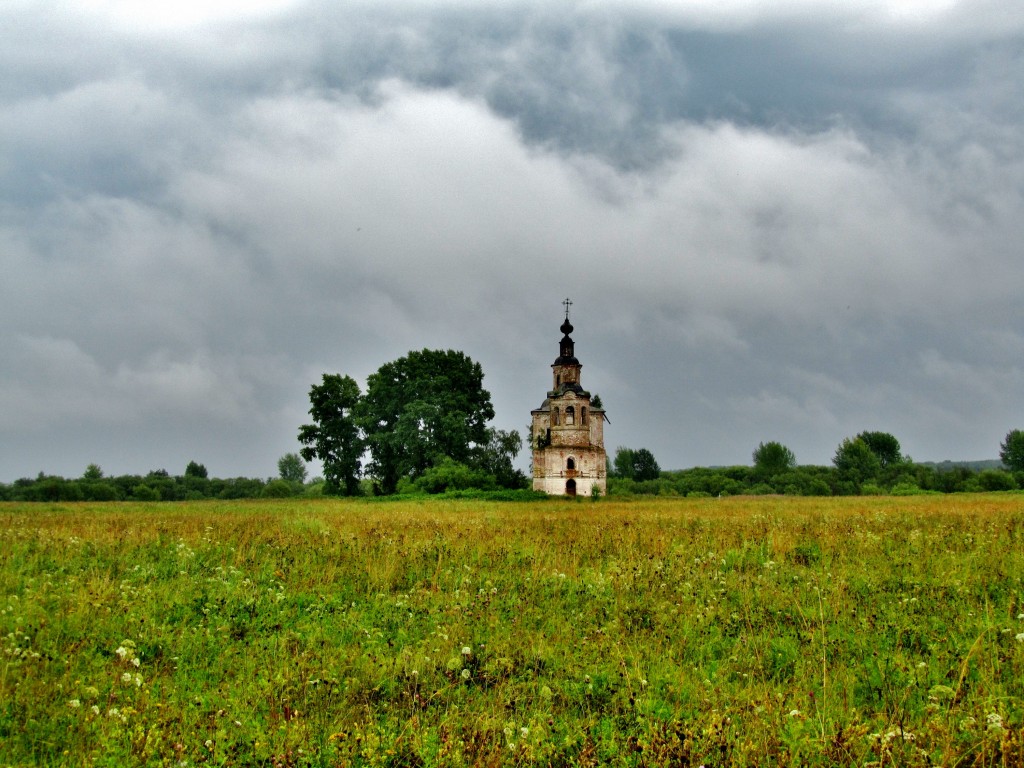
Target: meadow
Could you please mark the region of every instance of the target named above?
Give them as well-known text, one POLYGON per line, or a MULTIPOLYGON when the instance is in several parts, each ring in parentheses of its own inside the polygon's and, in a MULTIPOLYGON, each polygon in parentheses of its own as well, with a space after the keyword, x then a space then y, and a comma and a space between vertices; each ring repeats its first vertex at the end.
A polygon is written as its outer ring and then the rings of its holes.
POLYGON ((1024 766, 1024 495, 1012 494, 903 497, 663 499, 507 503, 435 498, 412 501, 301 499, 233 502, 0 504, 0 765, 450 766, 863 765, 1024 766))

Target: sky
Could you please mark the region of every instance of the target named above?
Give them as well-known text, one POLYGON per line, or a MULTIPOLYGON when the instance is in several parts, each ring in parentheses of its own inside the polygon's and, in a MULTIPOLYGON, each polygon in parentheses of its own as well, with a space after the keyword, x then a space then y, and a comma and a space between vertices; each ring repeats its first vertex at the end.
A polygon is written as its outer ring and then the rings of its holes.
POLYGON ((76 478, 93 462, 109 474, 180 473, 194 459, 218 477, 270 477, 308 418, 308 391, 325 372, 349 374, 359 382, 385 363, 422 348, 460 350, 482 365, 499 427, 523 432, 550 385, 567 296, 584 387, 600 395, 607 411, 606 447, 649 448, 664 469, 749 463, 758 443, 778 440, 803 464, 829 464, 840 441, 866 429, 888 431, 919 462, 995 458, 1006 432, 1024 425, 1024 4, 1002 0, 528 0, 501 2, 270 0, 141 3, 134 0, 7 0, 0 11, 0 482, 47 472, 76 478))

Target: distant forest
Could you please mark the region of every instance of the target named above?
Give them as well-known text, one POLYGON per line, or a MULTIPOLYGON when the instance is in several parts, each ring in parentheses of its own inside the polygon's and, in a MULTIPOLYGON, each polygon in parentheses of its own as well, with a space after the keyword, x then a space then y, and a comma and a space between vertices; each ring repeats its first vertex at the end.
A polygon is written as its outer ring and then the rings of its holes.
MULTIPOLYGON (((699 467, 682 470, 661 470, 650 451, 619 448, 608 462, 608 495, 612 497, 646 496, 713 497, 743 495, 827 496, 836 495, 909 495, 939 493, 1011 491, 1024 489, 1024 470, 1009 471, 1000 460, 941 462, 884 461, 861 452, 855 441, 844 441, 837 453, 838 465, 820 466, 790 464, 788 450, 776 443, 763 443, 754 454, 753 466, 699 467)), ((39 473, 37 477, 20 479, 11 484, 0 483, 0 501, 72 502, 77 501, 188 501, 206 499, 250 499, 254 498, 319 497, 325 495, 324 478, 306 479, 305 465, 297 454, 286 454, 279 462, 279 477, 213 479, 202 464, 191 461, 180 476, 161 469, 142 475, 107 476, 94 463, 77 479, 39 473)), ((400 496, 442 494, 512 500, 535 497, 525 476, 519 489, 497 488, 470 472, 448 471, 449 483, 405 484, 400 496)), ((380 492, 371 479, 362 479, 358 495, 373 496, 380 492)))

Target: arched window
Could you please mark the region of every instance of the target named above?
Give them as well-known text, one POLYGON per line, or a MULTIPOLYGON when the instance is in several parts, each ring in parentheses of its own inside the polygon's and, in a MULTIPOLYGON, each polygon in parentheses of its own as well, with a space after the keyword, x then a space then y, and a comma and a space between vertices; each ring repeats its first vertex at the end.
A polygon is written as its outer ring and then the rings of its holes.
POLYGON ((565 421, 566 425, 574 425, 575 421, 575 411, 574 407, 570 405, 566 407, 565 414, 565 421))
POLYGON ((551 422, 553 426, 559 426, 559 410, 556 406, 552 411, 551 422))
POLYGON ((581 425, 586 426, 588 423, 588 412, 586 406, 581 406, 581 425))
POLYGON ((569 470, 574 470, 575 468, 575 462, 574 458, 571 457, 567 459, 566 468, 569 470))

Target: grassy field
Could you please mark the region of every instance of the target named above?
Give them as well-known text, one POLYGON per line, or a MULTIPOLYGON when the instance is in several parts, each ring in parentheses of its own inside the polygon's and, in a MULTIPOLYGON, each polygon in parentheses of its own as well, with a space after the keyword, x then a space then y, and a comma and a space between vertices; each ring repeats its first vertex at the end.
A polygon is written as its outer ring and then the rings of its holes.
POLYGON ((431 500, 387 503, 305 500, 164 504, 0 504, 0 765, 554 765, 1024 765, 1024 495, 897 498, 767 498, 521 503, 431 500))

